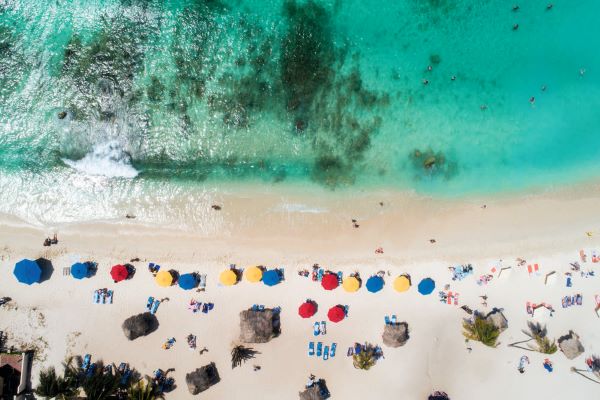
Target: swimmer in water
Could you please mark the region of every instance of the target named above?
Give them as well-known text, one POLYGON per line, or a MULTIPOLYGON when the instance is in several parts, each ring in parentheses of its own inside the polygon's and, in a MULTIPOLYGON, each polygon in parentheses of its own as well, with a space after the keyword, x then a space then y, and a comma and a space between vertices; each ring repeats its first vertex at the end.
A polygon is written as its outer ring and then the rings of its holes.
POLYGON ((456 76, 452 75, 451 78, 452 81, 455 81, 456 80, 456 76))
POLYGON ((519 24, 514 24, 513 26, 513 30, 518 30, 519 26, 519 24))
POLYGON ((549 3, 546 8, 546 10, 551 10, 553 8, 553 4, 551 3, 549 3))
POLYGON ((429 81, 427 79, 423 79, 423 81, 422 81, 424 85, 428 85, 429 81))
POLYGON ((428 71, 432 71, 432 67, 430 64, 427 68, 428 71))
POLYGON ((513 11, 515 12, 518 11, 520 7, 517 5, 513 5, 512 10, 513 11))
POLYGON ((533 96, 531 96, 529 100, 529 102, 533 105, 535 102, 535 97, 533 96))

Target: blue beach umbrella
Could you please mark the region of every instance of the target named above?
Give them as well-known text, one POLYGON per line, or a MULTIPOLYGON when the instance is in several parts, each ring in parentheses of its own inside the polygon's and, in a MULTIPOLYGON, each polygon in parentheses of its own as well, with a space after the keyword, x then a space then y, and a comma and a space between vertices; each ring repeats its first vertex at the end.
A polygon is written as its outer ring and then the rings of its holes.
POLYGON ((262 280, 265 285, 269 286, 273 286, 277 284, 281 281, 281 277, 278 271, 274 269, 267 271, 263 273, 262 280))
POLYGON ((418 292, 423 295, 428 295, 434 291, 435 287, 435 281, 434 281, 430 278, 426 278, 422 280, 421 281, 418 286, 418 292))
POLYGON ((198 286, 198 280, 196 274, 190 273, 187 274, 184 274, 179 277, 178 282, 179 286, 183 289, 186 290, 190 290, 198 286))
POLYGON ((369 292, 374 293, 378 292, 382 289, 384 285, 384 281, 382 277, 375 275, 369 278, 366 283, 366 287, 369 292))
POLYGON ((13 272, 18 281, 25 284, 30 285, 34 283, 39 283, 41 276, 41 267, 36 263, 38 262, 26 259, 23 259, 16 264, 13 272))
POLYGON ((87 263, 76 263, 72 265, 71 270, 71 276, 76 279, 82 279, 88 277, 89 272, 89 268, 87 263))

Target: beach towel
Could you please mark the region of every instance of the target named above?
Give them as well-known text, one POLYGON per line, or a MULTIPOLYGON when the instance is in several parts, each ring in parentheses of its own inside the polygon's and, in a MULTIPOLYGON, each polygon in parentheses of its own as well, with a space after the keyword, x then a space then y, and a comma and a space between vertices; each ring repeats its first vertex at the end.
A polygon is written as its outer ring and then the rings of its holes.
POLYGON ((579 253, 581 261, 584 263, 587 262, 587 256, 582 248, 579 253))
POLYGON ((531 265, 531 264, 527 266, 528 272, 530 276, 533 274, 539 274, 539 266, 540 265, 536 264, 531 265))
POLYGON ((600 258, 595 250, 593 250, 591 251, 592 257, 592 263, 598 263, 600 260, 600 258))

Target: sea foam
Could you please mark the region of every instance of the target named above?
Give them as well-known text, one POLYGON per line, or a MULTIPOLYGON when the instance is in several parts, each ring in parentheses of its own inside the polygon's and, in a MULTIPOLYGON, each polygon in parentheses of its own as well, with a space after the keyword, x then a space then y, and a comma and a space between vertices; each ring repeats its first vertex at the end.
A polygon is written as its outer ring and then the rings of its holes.
POLYGON ((135 178, 139 172, 132 166, 130 154, 116 141, 109 142, 95 145, 92 151, 82 158, 78 160, 62 159, 65 164, 79 171, 89 175, 112 177, 135 178))

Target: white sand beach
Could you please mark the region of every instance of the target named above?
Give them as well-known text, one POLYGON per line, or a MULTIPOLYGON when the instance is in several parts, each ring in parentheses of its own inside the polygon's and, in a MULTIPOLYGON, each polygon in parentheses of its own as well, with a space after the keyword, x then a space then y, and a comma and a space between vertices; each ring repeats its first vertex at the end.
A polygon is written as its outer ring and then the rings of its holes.
POLYGON ((600 263, 591 263, 592 250, 600 250, 600 190, 596 184, 557 192, 513 196, 502 199, 440 200, 387 193, 369 194, 350 200, 335 195, 328 199, 268 194, 260 198, 228 194, 212 199, 223 207, 221 211, 206 211, 208 204, 198 205, 199 213, 211 213, 209 232, 185 231, 143 225, 137 219, 39 228, 5 215, 0 226, 0 295, 13 298, 10 306, 0 307, 0 329, 9 334, 9 345, 37 348, 33 370, 34 384, 40 370, 52 365, 59 367, 66 356, 88 354, 107 363, 125 361, 145 375, 158 368, 174 368, 176 389, 166 395, 168 399, 202 398, 207 399, 295 399, 311 373, 326 380, 333 399, 424 399, 434 390, 445 390, 452 399, 588 399, 600 397, 600 386, 570 371, 571 367, 585 369, 585 358, 600 353, 600 320, 594 312, 594 295, 600 295, 600 263), (239 336, 239 312, 255 304, 281 307, 281 335, 264 344, 248 345, 261 353, 232 371, 229 351, 239 336), (345 351, 357 341, 382 345, 384 316, 394 314, 409 325, 410 339, 400 348, 383 347, 385 357, 368 371, 356 370, 345 351), (572 330, 580 336, 585 352, 571 361, 562 352, 546 355, 506 346, 527 337, 521 332, 530 320, 547 324, 548 336, 556 339, 572 330), (464 339, 460 322, 467 316, 461 305, 486 312, 500 307, 509 322, 495 349, 464 339), (255 265, 285 268, 285 281, 273 287, 243 281, 229 288, 218 284, 219 273, 231 264, 243 268, 255 265), (330 292, 296 272, 316 264, 333 271, 360 272, 364 286, 357 293, 347 293, 340 287, 330 292), (159 288, 146 268, 149 261, 182 273, 197 271, 208 275, 206 292, 185 291, 177 287, 159 288), (144 311, 148 296, 167 298, 156 313, 161 327, 151 335, 128 342, 120 327, 125 318, 144 311), (23 258, 36 259, 41 257, 51 260, 55 271, 49 280, 29 286, 18 283, 12 273, 15 263, 23 258), (196 397, 189 394, 185 382, 185 374, 210 362, 215 362, 222 381, 196 397), (313 321, 327 320, 327 310, 336 304, 349 305, 349 316, 338 324, 327 322, 327 335, 313 337, 313 321), (99 263, 96 276, 79 281, 62 274, 63 268, 81 260, 99 263), (111 266, 139 257, 133 279, 114 284, 109 274, 111 266), (338 343, 336 356, 326 361, 307 354, 309 342, 338 343), (368 293, 364 284, 368 276, 386 270, 385 287, 378 293, 368 293), (113 305, 92 304, 92 294, 96 288, 114 289, 113 305), (315 318, 301 319, 297 308, 307 297, 319 303, 315 318), (209 314, 192 314, 186 307, 191 298, 216 304, 209 314), (393 291, 393 279, 403 272, 411 275, 413 286, 405 294, 393 291), (453 281, 449 266, 471 263, 475 272, 461 281, 453 281), (458 307, 440 302, 437 294, 447 284, 460 295, 458 307), (573 271, 572 287, 565 287, 566 275, 574 261, 579 261, 583 272, 594 271, 596 276, 586 278, 573 271), (424 277, 434 278, 437 287, 429 297, 418 294, 416 285, 424 277), (551 304, 555 310, 553 316, 540 307, 532 318, 526 314, 526 301, 551 304), (499 265, 511 268, 482 286, 475 281, 499 265), (561 307, 562 296, 583 294, 582 306, 561 307), (198 336, 198 349, 208 348, 204 354, 189 350, 185 339, 190 332, 198 336), (42 248, 43 239, 57 231, 60 244, 42 248), (516 370, 521 355, 527 355, 531 362, 523 375, 516 370), (169 351, 161 348, 162 343, 172 336, 178 341, 169 351), (541 366, 545 357, 550 358, 555 369, 550 374, 541 366), (529 275, 527 265, 539 264, 541 273, 529 275), (590 256, 587 264, 580 261, 580 248, 590 256), (516 257, 525 258, 526 266, 517 266, 516 257), (487 308, 482 305, 481 295, 487 295, 487 308), (545 285, 545 274, 556 271, 545 285), (355 218, 360 227, 354 229, 350 219, 355 218), (383 254, 374 253, 377 247, 383 247, 383 254))

